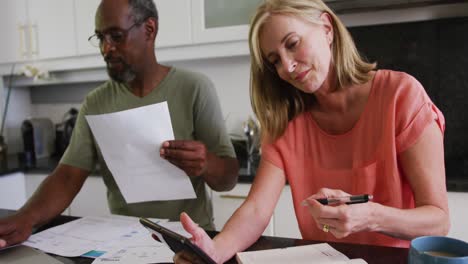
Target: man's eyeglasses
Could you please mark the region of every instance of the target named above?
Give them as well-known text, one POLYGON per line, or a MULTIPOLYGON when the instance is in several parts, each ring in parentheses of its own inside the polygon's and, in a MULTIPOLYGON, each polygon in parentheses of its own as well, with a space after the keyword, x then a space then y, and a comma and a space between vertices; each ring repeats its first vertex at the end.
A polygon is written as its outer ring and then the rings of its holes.
POLYGON ((127 29, 113 29, 106 32, 98 33, 96 33, 88 38, 88 42, 95 47, 101 48, 105 41, 109 44, 114 45, 118 45, 124 42, 127 36, 131 29, 142 24, 143 23, 135 23, 132 25, 127 29))

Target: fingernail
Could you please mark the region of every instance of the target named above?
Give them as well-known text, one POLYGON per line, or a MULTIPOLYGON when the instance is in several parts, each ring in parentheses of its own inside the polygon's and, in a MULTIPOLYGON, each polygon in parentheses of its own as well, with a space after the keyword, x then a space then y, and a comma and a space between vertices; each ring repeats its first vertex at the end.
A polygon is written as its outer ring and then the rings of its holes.
POLYGON ((0 238, 0 248, 2 248, 6 246, 6 241, 5 240, 1 240, 0 238))
POLYGON ((308 204, 306 200, 303 200, 301 203, 302 206, 304 207, 308 206, 308 204))

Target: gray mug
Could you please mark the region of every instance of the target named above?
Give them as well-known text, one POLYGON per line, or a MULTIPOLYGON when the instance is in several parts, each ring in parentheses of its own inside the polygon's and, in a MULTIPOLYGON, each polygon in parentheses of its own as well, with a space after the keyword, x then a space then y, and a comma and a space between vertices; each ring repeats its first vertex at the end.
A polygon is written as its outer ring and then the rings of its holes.
POLYGON ((439 236, 422 236, 424 237, 419 237, 412 240, 409 252, 408 261, 409 264, 457 264, 468 263, 468 243, 454 238, 439 236))

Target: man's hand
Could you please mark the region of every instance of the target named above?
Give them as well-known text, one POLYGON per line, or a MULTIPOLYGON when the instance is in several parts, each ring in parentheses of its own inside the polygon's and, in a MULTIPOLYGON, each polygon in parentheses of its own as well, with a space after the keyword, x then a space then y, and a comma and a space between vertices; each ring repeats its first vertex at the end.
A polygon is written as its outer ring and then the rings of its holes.
POLYGON ((201 176, 205 174, 207 170, 208 166, 208 156, 210 155, 206 148, 204 144, 198 141, 180 140, 173 140, 164 142, 160 150, 160 156, 170 162, 184 171, 189 176, 201 176))
POLYGON ((9 246, 20 243, 28 239, 32 232, 33 225, 28 217, 18 215, 14 215, 4 219, 0 219, 0 249, 9 246))
POLYGON ((236 158, 232 157, 222 157, 209 152, 204 144, 198 141, 184 140, 171 140, 163 143, 160 152, 161 158, 165 159, 184 171, 189 176, 195 176, 202 177, 209 186, 212 189, 216 191, 227 191, 232 189, 237 182, 238 168, 238 162, 236 158))

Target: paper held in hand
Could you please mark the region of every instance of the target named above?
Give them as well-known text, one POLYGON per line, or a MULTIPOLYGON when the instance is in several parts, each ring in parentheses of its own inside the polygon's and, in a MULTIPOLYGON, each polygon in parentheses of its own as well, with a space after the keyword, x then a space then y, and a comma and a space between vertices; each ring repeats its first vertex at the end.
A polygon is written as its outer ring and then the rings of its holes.
POLYGON ((362 259, 350 259, 326 243, 319 244, 316 244, 301 246, 267 250, 243 252, 237 253, 236 260, 242 264, 252 264, 265 263, 274 264, 285 263, 304 264, 308 263, 321 264, 363 264, 367 262, 362 259))
POLYGON ((161 146, 164 141, 174 139, 167 102, 160 103, 113 113, 98 115, 87 115, 86 119, 98 144, 104 159, 127 203, 134 203, 150 201, 158 201, 188 199, 197 198, 189 178, 182 170, 160 157, 159 152, 161 146))

